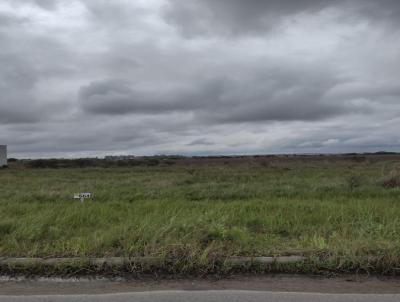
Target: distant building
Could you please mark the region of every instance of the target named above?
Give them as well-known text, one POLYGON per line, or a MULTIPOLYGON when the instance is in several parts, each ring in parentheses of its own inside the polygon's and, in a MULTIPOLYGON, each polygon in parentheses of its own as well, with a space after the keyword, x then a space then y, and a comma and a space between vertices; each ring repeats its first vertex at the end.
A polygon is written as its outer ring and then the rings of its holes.
POLYGON ((7 146, 5 145, 0 145, 0 167, 7 166, 7 146))

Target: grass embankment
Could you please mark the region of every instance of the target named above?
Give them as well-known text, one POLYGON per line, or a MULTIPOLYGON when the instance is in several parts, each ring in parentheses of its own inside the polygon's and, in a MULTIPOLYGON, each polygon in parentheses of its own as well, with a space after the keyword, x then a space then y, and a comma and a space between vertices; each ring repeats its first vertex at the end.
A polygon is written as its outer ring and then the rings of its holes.
POLYGON ((380 273, 396 273, 400 265, 400 189, 386 189, 381 182, 383 175, 400 162, 396 160, 369 160, 358 162, 347 159, 325 160, 295 160, 267 163, 250 162, 238 165, 145 167, 98 169, 12 169, 0 170, 0 257, 53 257, 156 256, 165 259, 165 266, 158 268, 170 272, 213 272, 223 269, 221 263, 226 256, 251 256, 306 255, 310 260, 304 264, 281 268, 290 271, 364 271, 380 273), (73 192, 93 192, 93 199, 82 204, 72 199, 73 192))

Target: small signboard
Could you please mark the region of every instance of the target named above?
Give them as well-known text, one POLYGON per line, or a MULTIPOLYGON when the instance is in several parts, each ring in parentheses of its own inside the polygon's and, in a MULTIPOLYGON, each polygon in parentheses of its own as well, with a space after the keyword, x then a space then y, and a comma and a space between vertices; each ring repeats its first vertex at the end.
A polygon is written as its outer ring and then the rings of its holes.
POLYGON ((85 199, 91 198, 91 193, 75 193, 74 195, 74 199, 80 199, 81 202, 84 202, 85 199))

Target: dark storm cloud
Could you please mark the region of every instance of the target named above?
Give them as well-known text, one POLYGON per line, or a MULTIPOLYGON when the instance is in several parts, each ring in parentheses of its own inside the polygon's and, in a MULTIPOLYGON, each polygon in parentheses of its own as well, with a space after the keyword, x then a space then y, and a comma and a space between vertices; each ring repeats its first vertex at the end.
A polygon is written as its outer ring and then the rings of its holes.
POLYGON ((247 76, 243 74, 239 77, 225 84, 224 94, 220 95, 215 105, 202 114, 205 119, 213 119, 220 122, 254 122, 265 121, 306 120, 315 120, 345 113, 347 111, 343 102, 329 103, 324 97, 328 90, 332 88, 340 82, 329 71, 321 72, 312 67, 304 66, 292 67, 276 66, 263 69, 258 67, 258 73, 255 72, 257 69, 249 70, 247 76))
POLYGON ((213 101, 216 94, 218 94, 220 87, 210 82, 197 87, 195 85, 187 86, 183 84, 177 85, 158 85, 150 84, 150 86, 137 84, 122 80, 104 80, 106 81, 94 82, 81 88, 79 92, 81 103, 86 112, 102 114, 118 114, 141 113, 160 113, 170 111, 184 111, 198 109, 207 105, 211 101, 213 101))
POLYGON ((190 37, 201 35, 222 35, 226 36, 243 35, 249 34, 256 35, 264 34, 270 30, 279 27, 282 21, 300 14, 308 14, 317 13, 323 10, 330 9, 337 9, 352 22, 356 18, 366 18, 369 20, 378 21, 399 20, 400 6, 400 2, 396 0, 384 0, 380 1, 370 0, 300 0, 292 1, 270 0, 249 0, 245 1, 239 0, 169 0, 169 5, 166 6, 165 15, 167 22, 177 26, 185 36, 190 37))
POLYGON ((82 108, 88 113, 115 115, 132 113, 159 114, 175 111, 191 112, 196 119, 216 123, 256 122, 301 120, 306 121, 318 120, 334 116, 355 113, 367 113, 370 109, 368 105, 360 105, 348 104, 345 100, 339 98, 333 101, 327 95, 330 90, 341 84, 340 79, 336 79, 333 70, 320 71, 316 66, 268 66, 253 66, 247 70, 243 69, 240 75, 220 77, 200 81, 194 79, 186 83, 182 82, 180 85, 164 83, 131 83, 125 80, 110 80, 92 83, 81 88, 80 97, 82 108))
POLYGON ((245 1, 239 0, 169 0, 170 4, 166 10, 166 19, 172 23, 178 25, 184 34, 189 36, 199 34, 205 34, 218 33, 230 35, 232 34, 257 33, 271 29, 284 16, 291 15, 306 11, 317 11, 329 5, 333 1, 325 0, 301 0, 293 1, 267 0, 249 0, 245 1))

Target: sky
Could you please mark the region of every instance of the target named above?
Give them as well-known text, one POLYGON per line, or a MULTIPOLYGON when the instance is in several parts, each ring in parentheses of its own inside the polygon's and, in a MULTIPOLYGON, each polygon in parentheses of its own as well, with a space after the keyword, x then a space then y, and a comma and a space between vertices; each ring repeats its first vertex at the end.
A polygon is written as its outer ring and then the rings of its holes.
POLYGON ((9 156, 24 158, 101 156, 123 154, 149 155, 160 154, 204 155, 231 154, 321 153, 400 151, 400 1, 392 0, 151 0, 0 0, 0 144, 8 144, 9 156))

